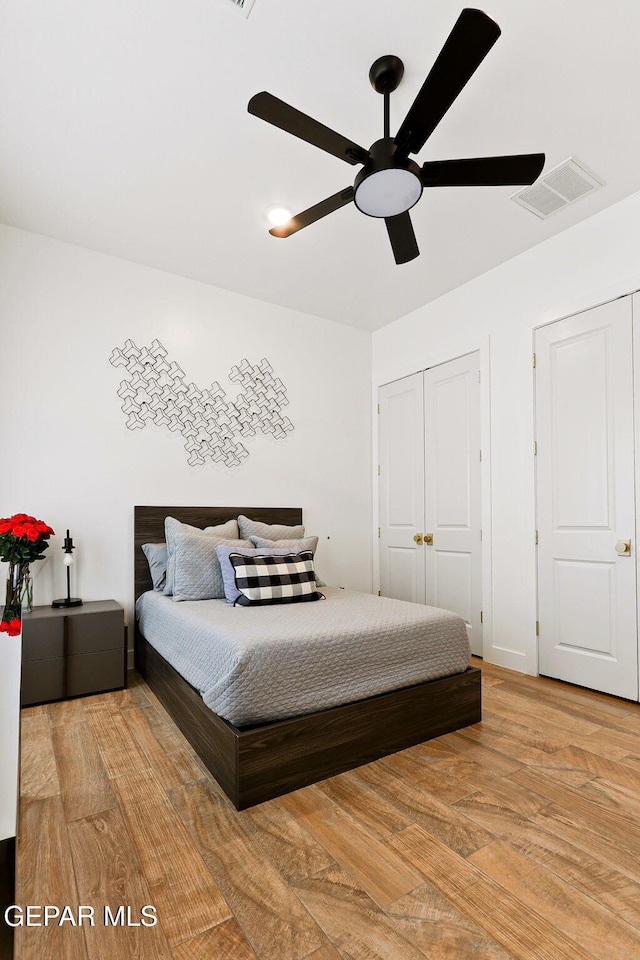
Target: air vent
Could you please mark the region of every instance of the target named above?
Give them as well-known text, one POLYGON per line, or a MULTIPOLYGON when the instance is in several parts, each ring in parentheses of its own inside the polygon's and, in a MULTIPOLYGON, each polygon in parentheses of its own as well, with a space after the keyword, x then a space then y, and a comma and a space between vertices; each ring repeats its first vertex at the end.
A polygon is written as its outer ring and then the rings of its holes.
POLYGON ((226 2, 231 2, 245 17, 248 17, 254 5, 255 0, 226 0, 226 2))
POLYGON ((545 218, 603 185, 603 183, 574 158, 569 158, 540 177, 533 185, 525 187, 511 196, 514 201, 541 218, 545 218))

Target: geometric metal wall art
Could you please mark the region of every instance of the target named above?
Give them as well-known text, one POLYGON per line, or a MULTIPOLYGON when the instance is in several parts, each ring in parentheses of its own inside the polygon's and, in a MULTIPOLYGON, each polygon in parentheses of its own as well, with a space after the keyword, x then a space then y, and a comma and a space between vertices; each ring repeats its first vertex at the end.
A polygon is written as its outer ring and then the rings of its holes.
POLYGON ((170 431, 182 433, 189 464, 197 467, 208 460, 229 467, 236 467, 250 454, 240 439, 254 436, 259 432, 277 439, 283 439, 295 427, 281 409, 288 404, 286 389, 265 358, 255 365, 244 359, 230 370, 229 379, 240 386, 236 399, 230 399, 218 381, 203 389, 187 381, 184 372, 176 362, 167 360, 167 349, 156 339, 148 346, 139 347, 129 338, 122 348, 114 348, 110 358, 110 364, 125 369, 129 377, 121 382, 117 392, 122 401, 122 410, 126 417, 126 426, 131 430, 142 429, 148 423, 167 427, 170 431))

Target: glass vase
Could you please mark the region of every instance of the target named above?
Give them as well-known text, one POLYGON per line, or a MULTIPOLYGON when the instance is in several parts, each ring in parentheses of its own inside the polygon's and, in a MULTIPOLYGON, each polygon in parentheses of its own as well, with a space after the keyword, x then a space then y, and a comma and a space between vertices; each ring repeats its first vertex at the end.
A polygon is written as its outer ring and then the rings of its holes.
POLYGON ((31 613, 33 606, 33 581, 31 575, 29 566, 27 565, 23 580, 23 588, 21 597, 22 603, 22 613, 31 613))
POLYGON ((6 605, 19 608, 21 603, 24 612, 30 612, 32 608, 33 594, 33 587, 28 562, 11 562, 9 567, 6 590, 6 605))

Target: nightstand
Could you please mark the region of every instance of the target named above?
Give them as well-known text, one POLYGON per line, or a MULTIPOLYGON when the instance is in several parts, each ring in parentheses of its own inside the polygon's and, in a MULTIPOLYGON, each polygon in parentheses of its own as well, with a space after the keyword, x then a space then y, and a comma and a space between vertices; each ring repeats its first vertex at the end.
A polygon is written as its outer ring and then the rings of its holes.
POLYGON ((23 613, 21 706, 27 706, 126 687, 126 633, 123 608, 113 600, 84 602, 82 606, 56 609, 49 606, 37 606, 29 613, 23 613))

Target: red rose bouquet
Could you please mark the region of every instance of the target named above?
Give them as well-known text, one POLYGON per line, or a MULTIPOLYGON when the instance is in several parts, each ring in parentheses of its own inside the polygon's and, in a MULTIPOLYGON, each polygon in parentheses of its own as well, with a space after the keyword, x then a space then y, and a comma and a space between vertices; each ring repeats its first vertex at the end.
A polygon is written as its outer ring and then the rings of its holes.
POLYGON ((0 625, 0 632, 5 632, 15 636, 19 631, 15 621, 19 618, 20 605, 24 597, 29 607, 31 606, 31 584, 28 565, 33 561, 44 558, 44 553, 49 545, 47 541, 54 532, 52 528, 42 521, 25 514, 17 514, 9 518, 0 519, 0 560, 10 564, 7 584, 6 606, 0 625))
POLYGON ((17 514, 7 519, 0 519, 0 561, 12 563, 28 563, 44 557, 44 552, 50 545, 46 542, 54 532, 52 528, 40 520, 25 514, 17 514))

